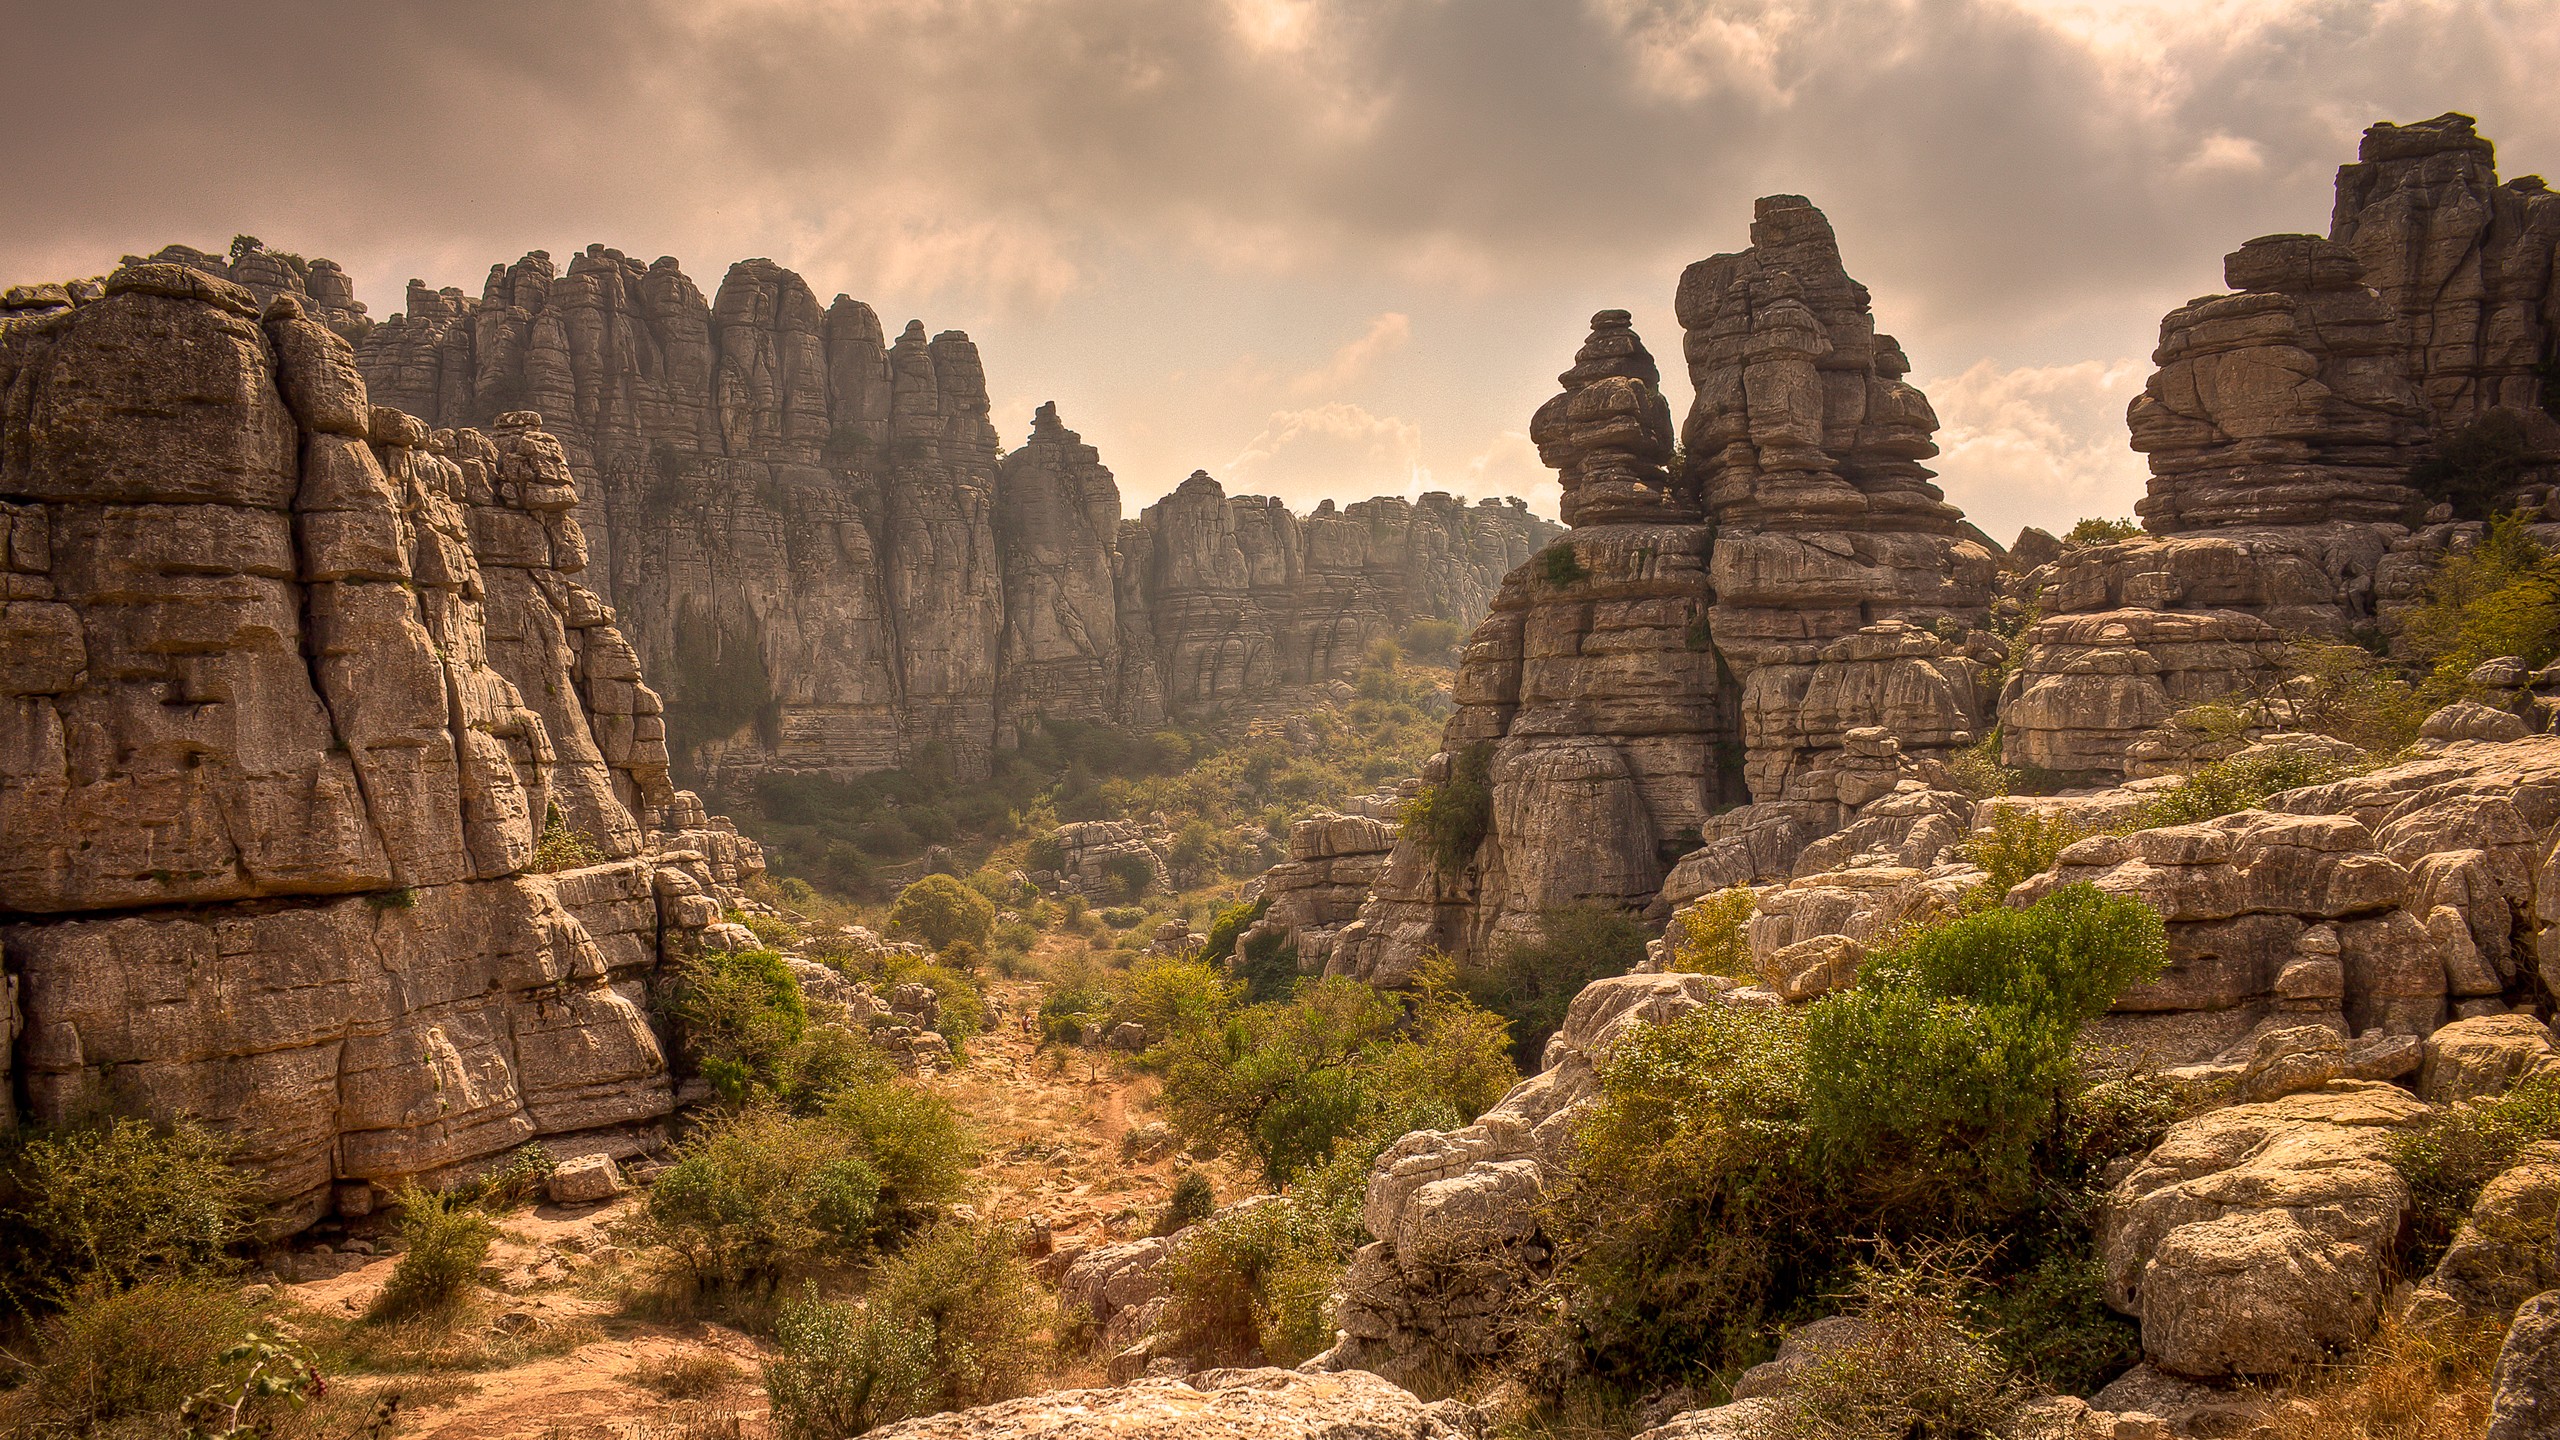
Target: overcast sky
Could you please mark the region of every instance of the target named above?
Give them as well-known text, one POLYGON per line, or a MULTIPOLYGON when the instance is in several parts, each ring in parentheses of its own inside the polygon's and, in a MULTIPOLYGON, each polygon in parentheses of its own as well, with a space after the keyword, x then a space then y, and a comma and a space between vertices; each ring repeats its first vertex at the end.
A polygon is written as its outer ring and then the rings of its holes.
POLYGON ((2368 122, 2475 113, 2511 175, 2560 164, 2560 7, 2549 0, 910 0, 454 0, 449 3, 0 3, 11 58, 0 113, 12 154, 0 204, 0 284, 94 273, 171 240, 219 249, 236 231, 347 266, 376 316, 396 311, 409 276, 478 293, 490 262, 599 241, 644 258, 674 254, 708 293, 733 259, 769 255, 834 293, 978 338, 1008 444, 1047 398, 1103 453, 1133 510, 1197 468, 1293 503, 1430 489, 1525 494, 1551 514, 1555 489, 1522 433, 1599 307, 1631 308, 1679 408, 1689 399, 1670 297, 1685 262, 1744 245, 1753 196, 1795 191, 1822 205, 1941 417, 1945 488, 1995 535, 2130 509, 2143 473, 2122 426, 2165 308, 2219 287, 2220 256, 2257 233, 2326 229, 2332 176, 2368 122))

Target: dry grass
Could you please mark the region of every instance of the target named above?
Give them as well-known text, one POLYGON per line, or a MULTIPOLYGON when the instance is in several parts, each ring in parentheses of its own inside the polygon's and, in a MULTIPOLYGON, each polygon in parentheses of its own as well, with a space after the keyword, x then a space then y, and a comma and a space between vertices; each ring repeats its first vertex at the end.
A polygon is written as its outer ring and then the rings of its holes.
POLYGON ((2484 1432, 2490 1414, 2492 1378, 2505 1327, 2502 1320, 2452 1321, 2420 1330, 2389 1319, 2358 1355, 2268 1396, 2268 1413, 2256 1435, 2266 1440, 2470 1440, 2484 1432))
POLYGON ((715 1350, 688 1350, 641 1363, 628 1375, 632 1382, 670 1401, 696 1401, 723 1395, 744 1385, 745 1373, 727 1356, 715 1350))
POLYGON ((393 1321, 374 1321, 303 1313, 295 1318, 328 1372, 388 1375, 465 1374, 510 1368, 534 1360, 564 1355, 605 1337, 595 1324, 584 1319, 546 1320, 539 1318, 509 1334, 493 1325, 501 1310, 487 1295, 472 1295, 436 1312, 393 1321))

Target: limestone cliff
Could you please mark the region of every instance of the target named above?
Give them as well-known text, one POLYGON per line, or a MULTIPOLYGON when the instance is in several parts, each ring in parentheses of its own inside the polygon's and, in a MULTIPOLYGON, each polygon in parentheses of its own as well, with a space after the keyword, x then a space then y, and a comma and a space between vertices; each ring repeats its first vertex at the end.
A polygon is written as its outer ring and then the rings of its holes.
POLYGON ((1381 500, 1296 518, 1274 500, 1227 496, 1202 476, 1135 521, 1122 521, 1116 482, 1097 454, 1044 405, 1024 446, 1000 459, 980 356, 965 334, 910 326, 889 344, 872 308, 842 295, 822 308, 802 278, 764 259, 738 263, 708 301, 670 258, 647 264, 594 245, 559 271, 544 251, 492 271, 478 299, 412 282, 405 310, 366 334, 360 362, 381 400, 441 425, 478 424, 521 406, 543 415, 583 490, 580 517, 608 595, 650 672, 665 678, 678 761, 733 777, 772 767, 845 773, 930 762, 976 771, 1038 717, 1144 725, 1349 674, 1370 642, 1413 618, 1475 619, 1500 578, 1552 533, 1519 506, 1381 500))
POLYGON ((500 414, 490 432, 438 429, 371 401, 349 345, 285 288, 266 301, 199 266, 143 262, 89 286, 15 289, 0 312, 0 697, 0 939, 24 1026, 9 1082, 36 1119, 61 1120, 103 1100, 156 1115, 193 1114, 231 1133, 287 1229, 323 1213, 343 1190, 453 1173, 538 1136, 612 1149, 671 1110, 674 1096, 643 990, 656 966, 718 915, 710 889, 760 862, 671 788, 658 704, 606 606, 577 581, 587 557, 563 450, 524 413, 500 414), (534 874, 537 841, 552 817, 586 834, 601 863, 534 874), (648 827, 674 813, 694 832, 680 851, 648 827))

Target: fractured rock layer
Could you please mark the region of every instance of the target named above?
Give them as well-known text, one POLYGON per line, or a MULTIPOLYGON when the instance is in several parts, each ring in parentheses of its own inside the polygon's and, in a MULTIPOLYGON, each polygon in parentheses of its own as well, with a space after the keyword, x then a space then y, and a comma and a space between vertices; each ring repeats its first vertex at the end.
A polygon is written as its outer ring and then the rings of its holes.
MULTIPOLYGON (((287 1226, 322 1212, 336 1187, 451 1172, 529 1139, 646 1125, 673 1106, 642 987, 663 956, 717 916, 711 862, 650 843, 645 822, 686 810, 671 788, 658 706, 608 608, 574 579, 586 557, 561 449, 525 415, 501 416, 493 433, 440 430, 371 403, 348 344, 287 289, 267 302, 198 266, 149 262, 120 269, 81 304, 14 303, 0 327, 0 526, 8 536, 0 626, 0 935, 24 1021, 14 1065, 35 1119, 57 1122, 103 1100, 157 1116, 198 1115, 230 1132, 287 1226), (547 822, 581 830, 602 862, 556 874, 529 874, 547 822)), ((761 862, 728 836, 729 882, 761 862)))

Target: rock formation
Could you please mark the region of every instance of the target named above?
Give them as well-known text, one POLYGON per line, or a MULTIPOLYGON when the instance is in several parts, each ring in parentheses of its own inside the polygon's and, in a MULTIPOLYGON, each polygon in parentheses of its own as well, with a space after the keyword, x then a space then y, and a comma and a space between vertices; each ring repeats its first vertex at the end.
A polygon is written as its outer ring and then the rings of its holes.
POLYGON ((25 1026, 11 1075, 37 1120, 58 1121, 104 1100, 157 1116, 192 1114, 229 1132, 286 1230, 373 1186, 455 1174, 531 1139, 628 1149, 674 1100, 643 992, 658 963, 718 916, 715 893, 762 863, 670 785, 659 709, 607 607, 575 579, 586 561, 572 478, 558 444, 522 414, 500 415, 491 433, 437 429, 371 402, 348 344, 285 288, 266 302, 200 266, 151 262, 123 267, 98 288, 11 291, 0 329, 0 528, 7 536, 0 630, 0 938, 25 1026), (582 832, 599 863, 535 874, 536 842, 554 824, 582 832))
POLYGON ((2231 293, 2194 300, 2164 318, 2154 374, 2127 414, 2134 448, 2147 454, 2153 478, 2138 508, 2153 536, 2074 551, 2026 576, 2045 618, 2020 638, 2021 660, 1999 705, 2007 763, 2102 779, 2140 772, 2145 736, 2188 705, 2265 695, 2292 673, 2288 641, 2387 635, 2441 556, 2478 532, 2471 520, 2518 505, 2548 505, 2560 441, 2543 389, 2560 311, 2552 274, 2560 205, 2536 176, 2498 184, 2489 144, 2462 115, 2368 129, 2357 162, 2340 168, 2329 236, 2277 235, 2249 241, 2224 261, 2231 293))
MULTIPOLYGON (((1331 950, 1334 969, 1395 984, 1425 948, 1473 952, 1525 932, 1543 912, 1585 900, 1639 907, 1652 903, 1684 854, 1708 853, 1686 873, 1699 888, 1782 875, 1809 841, 1842 827, 1987 728, 2000 643, 1986 631, 1994 551, 1929 482, 1935 420, 1891 337, 1876 334, 1866 291, 1845 274, 1828 221, 1798 196, 1760 200, 1750 250, 1690 266, 1677 295, 1696 400, 1686 425, 1687 469, 1671 475, 1672 436, 1655 364, 1621 311, 1605 311, 1531 427, 1544 459, 1559 470, 1570 535, 1507 582, 1462 662, 1455 712, 1428 778, 1442 784, 1464 764, 1482 764, 1493 799, 1484 838, 1461 872, 1445 875, 1418 839, 1398 846, 1361 918, 1331 950)), ((1917 812, 1881 820, 1902 845, 1917 812)))
POLYGON ((411 282, 406 309, 365 336, 360 361, 378 399, 442 425, 479 424, 519 407, 543 414, 582 489, 581 519, 607 594, 645 664, 666 683, 678 762, 737 779, 768 768, 845 774, 920 763, 983 771, 990 751, 1041 718, 1143 725, 1350 675, 1372 641, 1417 618, 1475 619, 1499 579, 1551 533, 1517 503, 1465 505, 1445 495, 1379 500, 1299 518, 1263 497, 1228 497, 1203 474, 1134 521, 1123 521, 1113 475, 1047 405, 1036 414, 1028 442, 1000 460, 980 357, 964 333, 910 326, 891 343, 871 307, 843 296, 822 307, 801 277, 764 259, 735 264, 708 301, 670 257, 648 264, 593 245, 559 271, 545 251, 492 270, 478 300, 411 282))
POLYGON ((166 246, 149 257, 125 256, 123 265, 178 264, 244 287, 262 308, 283 293, 295 296, 307 314, 352 343, 360 340, 373 323, 366 315, 366 305, 355 299, 353 281, 335 262, 270 251, 257 242, 247 241, 232 255, 211 255, 183 245, 166 246))

